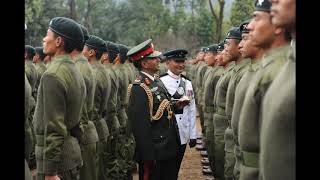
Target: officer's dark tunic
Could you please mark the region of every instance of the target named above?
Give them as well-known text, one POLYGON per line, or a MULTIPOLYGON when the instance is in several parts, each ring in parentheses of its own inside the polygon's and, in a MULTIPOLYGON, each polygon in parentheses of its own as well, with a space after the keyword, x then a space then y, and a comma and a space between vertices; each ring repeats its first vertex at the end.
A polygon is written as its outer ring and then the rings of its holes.
POLYGON ((179 143, 179 134, 177 124, 173 113, 171 121, 168 118, 168 113, 165 109, 161 118, 156 121, 151 121, 148 98, 145 90, 139 85, 142 83, 146 84, 152 93, 153 99, 153 116, 161 103, 165 99, 169 99, 169 94, 160 80, 153 81, 148 77, 142 73, 140 73, 140 79, 133 84, 130 97, 128 111, 128 117, 136 143, 135 158, 138 163, 139 161, 139 175, 142 180, 143 178, 143 165, 147 163, 152 163, 153 165, 150 172, 150 180, 172 180, 177 179, 176 174, 175 162, 177 154, 177 150, 179 143))

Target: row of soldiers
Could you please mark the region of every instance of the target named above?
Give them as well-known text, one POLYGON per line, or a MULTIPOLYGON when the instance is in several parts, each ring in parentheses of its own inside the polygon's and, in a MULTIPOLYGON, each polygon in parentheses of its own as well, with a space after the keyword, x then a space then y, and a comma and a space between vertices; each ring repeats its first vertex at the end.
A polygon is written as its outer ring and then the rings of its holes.
POLYGON ((244 22, 238 27, 231 29, 221 43, 202 48, 195 60, 190 60, 186 67, 187 77, 191 78, 196 95, 196 102, 201 124, 203 137, 202 145, 197 145, 197 149, 204 150, 201 154, 209 157, 202 160, 204 166, 203 173, 209 175, 213 174, 215 179, 224 180, 239 179, 243 180, 272 179, 295 179, 295 43, 291 33, 295 33, 295 8, 295 1, 278 1, 260 0, 255 2, 255 9, 252 19, 244 22), (291 20, 290 24, 281 19, 291 20))
MULTIPOLYGON (((84 26, 70 19, 61 17, 51 19, 47 34, 43 39, 43 47, 33 47, 25 44, 25 91, 26 95, 25 104, 25 153, 26 165, 38 180, 46 179, 70 179, 91 180, 132 179, 132 170, 135 166, 133 159, 135 142, 129 126, 127 115, 127 86, 133 82, 138 72, 131 62, 127 59, 128 46, 104 40, 96 36, 90 34, 84 26)), ((26 178, 31 176, 27 171, 26 178)))

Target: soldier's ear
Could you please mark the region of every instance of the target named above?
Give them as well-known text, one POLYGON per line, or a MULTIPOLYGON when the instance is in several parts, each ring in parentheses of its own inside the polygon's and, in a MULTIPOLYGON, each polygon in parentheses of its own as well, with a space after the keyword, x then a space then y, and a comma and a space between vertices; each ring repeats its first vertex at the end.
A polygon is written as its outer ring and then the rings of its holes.
POLYGON ((90 49, 89 52, 89 56, 92 57, 90 56, 95 56, 96 52, 94 49, 90 49))
POLYGON ((275 35, 279 35, 285 32, 285 29, 284 28, 276 27, 275 26, 274 33, 275 35))
POLYGON ((55 39, 55 43, 56 47, 59 47, 63 45, 64 43, 63 38, 60 36, 59 36, 55 39))

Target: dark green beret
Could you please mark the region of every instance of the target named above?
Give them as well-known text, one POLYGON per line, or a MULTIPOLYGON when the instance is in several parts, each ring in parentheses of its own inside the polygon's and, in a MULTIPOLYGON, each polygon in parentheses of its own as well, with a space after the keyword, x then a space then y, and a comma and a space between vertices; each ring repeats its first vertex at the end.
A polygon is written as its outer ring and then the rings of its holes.
POLYGON ((40 58, 43 59, 44 59, 46 55, 45 55, 43 51, 43 47, 36 47, 35 50, 38 55, 39 53, 40 58))
POLYGON ((71 19, 63 17, 56 17, 52 19, 49 24, 49 28, 54 32, 59 35, 76 43, 83 43, 84 41, 84 39, 82 31, 78 23, 71 19))
POLYGON ((90 35, 88 40, 86 42, 85 40, 85 45, 93 49, 97 50, 101 52, 105 52, 107 51, 106 46, 104 40, 96 36, 92 35, 90 35))
POLYGON ((118 44, 118 46, 120 53, 120 59, 123 64, 124 62, 127 58, 127 53, 129 50, 128 46, 122 44, 118 44))
POLYGON ((182 60, 182 61, 186 60, 186 54, 188 54, 188 51, 183 49, 178 49, 176 50, 168 51, 162 54, 165 58, 166 60, 171 59, 178 60, 182 60))
POLYGON ((89 38, 89 34, 87 28, 81 24, 78 25, 80 26, 83 33, 84 38, 84 42, 88 40, 89 38))
POLYGON ((270 14, 271 5, 272 5, 270 1, 271 0, 256 0, 255 3, 255 11, 262 11, 269 12, 270 14))
POLYGON ((128 46, 122 44, 118 44, 118 46, 120 53, 121 56, 125 56, 126 58, 126 55, 129 50, 128 46))
POLYGON ((237 27, 233 28, 231 28, 227 34, 226 39, 236 39, 240 40, 242 39, 240 29, 237 27))
POLYGON ((218 45, 217 44, 213 44, 213 45, 208 46, 206 50, 206 52, 208 52, 217 53, 218 49, 218 45))
POLYGON ((224 40, 218 44, 218 45, 217 51, 221 51, 220 52, 224 50, 224 48, 225 40, 224 40))
POLYGON ((249 30, 247 29, 248 23, 249 25, 250 20, 245 20, 247 21, 242 22, 239 27, 239 29, 241 33, 249 33, 249 30))
POLYGON ((207 48, 208 47, 201 47, 200 51, 203 52, 205 52, 207 48))
POLYGON ((107 52, 112 52, 116 54, 120 53, 120 51, 118 45, 116 43, 109 41, 104 42, 106 43, 106 46, 107 52))
POLYGON ((34 47, 33 47, 30 45, 25 45, 25 53, 26 51, 28 55, 32 57, 34 56, 36 52, 34 47))

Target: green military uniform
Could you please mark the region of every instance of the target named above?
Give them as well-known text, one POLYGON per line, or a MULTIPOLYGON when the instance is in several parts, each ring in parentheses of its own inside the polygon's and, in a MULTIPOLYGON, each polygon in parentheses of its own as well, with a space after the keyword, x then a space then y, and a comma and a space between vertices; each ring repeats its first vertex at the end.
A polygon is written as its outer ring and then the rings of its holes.
MULTIPOLYGON (((29 105, 30 110, 29 108, 28 120, 31 128, 30 128, 33 138, 34 139, 35 139, 35 135, 33 127, 31 124, 32 124, 33 117, 35 109, 36 103, 36 93, 37 73, 36 68, 32 61, 33 60, 26 60, 25 63, 25 73, 29 82, 31 89, 32 96, 30 96, 29 105)), ((30 155, 30 159, 27 160, 28 164, 29 162, 30 169, 34 169, 36 168, 36 164, 34 151, 35 151, 34 146, 32 146, 31 154, 30 155)))
POLYGON ((88 61, 81 53, 75 57, 75 62, 76 66, 82 74, 86 87, 87 97, 86 95, 85 103, 82 109, 80 123, 84 131, 84 137, 82 147, 83 147, 82 151, 83 165, 80 170, 80 180, 84 180, 88 179, 97 180, 97 162, 98 158, 96 154, 97 154, 97 148, 98 136, 97 131, 94 124, 91 119, 93 109, 94 95, 95 91, 96 81, 94 77, 93 70, 88 61))
POLYGON ((118 178, 121 179, 125 179, 125 177, 131 169, 131 165, 128 164, 129 159, 127 157, 128 153, 127 144, 128 136, 127 138, 128 126, 128 119, 126 111, 128 105, 127 98, 127 88, 129 84, 128 72, 127 72, 124 64, 117 64, 119 65, 115 65, 115 71, 117 78, 118 76, 119 85, 117 103, 117 113, 120 126, 120 130, 118 140, 118 155, 117 160, 120 165, 118 178))
POLYGON ((134 80, 138 77, 139 71, 138 72, 137 68, 134 67, 133 63, 129 63, 129 66, 133 74, 133 77, 130 78, 129 82, 134 82, 134 80))
POLYGON ((270 86, 264 97, 263 101, 261 133, 260 143, 261 147, 260 160, 260 171, 264 180, 276 180, 289 179, 296 180, 296 145, 295 141, 296 137, 296 110, 295 106, 296 102, 296 67, 295 46, 293 43, 293 48, 285 64, 270 86))
POLYGON ((233 136, 233 132, 231 127, 231 123, 232 113, 234 103, 235 91, 239 82, 241 79, 243 75, 247 70, 249 66, 248 66, 250 63, 250 59, 242 59, 234 68, 234 74, 231 78, 229 82, 226 98, 226 105, 225 112, 228 119, 228 126, 225 132, 225 175, 226 179, 230 179, 234 177, 234 172, 233 174, 235 164, 234 143, 233 136))
POLYGON ((25 129, 25 180, 32 180, 32 177, 29 166, 27 162, 29 159, 30 154, 33 146, 34 146, 32 136, 33 138, 29 122, 27 118, 28 118, 29 110, 29 106, 31 94, 31 87, 29 83, 26 74, 25 76, 25 127, 24 125, 25 129))
POLYGON ((128 74, 128 78, 129 84, 134 82, 135 77, 135 73, 133 68, 132 68, 130 64, 133 64, 131 63, 124 63, 124 66, 128 74))
POLYGON ((32 147, 34 146, 33 137, 32 131, 30 125, 31 127, 29 120, 28 122, 28 117, 30 109, 30 105, 31 91, 31 87, 25 74, 25 126, 24 124, 25 130, 25 157, 26 161, 29 161, 30 157, 30 154, 33 148, 32 147))
POLYGON ((200 116, 200 120, 202 131, 203 136, 204 134, 204 141, 205 139, 205 133, 204 120, 204 116, 202 103, 203 91, 202 86, 204 78, 204 76, 208 67, 207 63, 203 61, 204 62, 200 62, 198 69, 197 67, 196 78, 196 84, 195 88, 196 96, 196 102, 198 110, 199 116, 200 116))
POLYGON ((239 118, 245 94, 250 83, 252 78, 255 74, 259 68, 259 62, 258 62, 254 64, 250 64, 248 68, 248 69, 244 74, 239 82, 235 91, 234 99, 234 103, 232 111, 231 122, 231 128, 233 132, 234 144, 235 142, 234 151, 236 160, 234 168, 234 176, 236 180, 237 180, 241 177, 239 177, 240 173, 240 166, 242 163, 242 158, 239 146, 238 136, 238 132, 239 118))
POLYGON ((214 101, 214 106, 215 108, 213 117, 214 139, 214 156, 215 160, 214 162, 216 170, 216 177, 220 179, 224 179, 224 155, 225 157, 224 149, 225 145, 224 138, 224 134, 226 129, 228 125, 228 122, 227 117, 225 113, 226 99, 226 95, 230 78, 232 77, 234 73, 233 69, 235 65, 234 61, 228 63, 227 67, 224 71, 222 75, 217 83, 215 90, 214 101))
POLYGON ((118 151, 118 146, 117 139, 119 135, 120 131, 120 124, 118 118, 117 106, 118 96, 119 84, 119 80, 113 67, 113 64, 109 64, 111 63, 105 65, 106 70, 108 73, 110 77, 111 81, 111 89, 110 87, 111 92, 109 93, 111 93, 110 97, 107 102, 106 117, 107 122, 110 132, 110 136, 108 140, 108 147, 106 151, 106 158, 105 162, 107 174, 107 178, 110 179, 117 179, 119 175, 119 166, 117 161, 118 157, 119 157, 117 153, 118 151))
MULTIPOLYGON (((39 63, 35 65, 37 74, 37 80, 35 85, 35 89, 37 90, 40 82, 40 80, 43 74, 46 70, 47 69, 46 65, 42 62, 39 63)), ((36 99, 36 94, 35 97, 36 99)))
POLYGON ((51 66, 51 61, 49 61, 46 65, 45 63, 47 69, 48 67, 49 69, 50 64, 51 66))
POLYGON ((82 160, 80 146, 78 141, 82 141, 82 133, 79 127, 80 113, 86 96, 85 83, 79 71, 69 55, 61 55, 53 58, 52 64, 43 75, 40 82, 38 93, 38 99, 34 117, 34 127, 36 135, 36 153, 38 180, 43 180, 45 175, 55 175, 57 174, 63 178, 60 179, 71 179, 68 177, 77 175, 77 170, 82 164, 82 160))
POLYGON ((32 91, 34 91, 36 86, 37 80, 37 72, 36 67, 31 60, 26 60, 25 63, 25 72, 30 83, 30 84, 32 91))
POLYGON ((252 80, 249 86, 245 96, 243 106, 240 114, 239 125, 239 141, 240 149, 242 153, 243 163, 240 169, 240 179, 258 179, 259 168, 258 163, 259 165, 260 140, 259 141, 260 136, 261 118, 261 106, 262 100, 269 86, 278 73, 280 69, 283 65, 285 61, 289 46, 283 46, 281 47, 275 48, 266 54, 264 56, 261 62, 261 68, 256 74, 252 80))
POLYGON ((93 114, 92 119, 96 127, 98 133, 99 139, 99 143, 97 144, 98 156, 98 179, 106 179, 107 174, 105 160, 105 149, 109 146, 108 141, 110 137, 110 127, 106 120, 106 114, 107 102, 111 96, 111 81, 109 75, 100 62, 96 62, 92 67, 94 71, 94 76, 97 82, 95 88, 94 103, 93 114))
POLYGON ((37 79, 36 88, 37 88, 40 82, 40 80, 43 74, 46 70, 47 69, 45 64, 43 63, 45 62, 41 62, 35 65, 37 74, 37 79))
POLYGON ((208 155, 210 163, 211 168, 213 169, 214 167, 213 163, 214 161, 214 141, 213 143, 214 137, 213 121, 214 107, 214 94, 216 86, 217 83, 220 77, 223 72, 223 68, 220 66, 212 66, 214 67, 209 67, 210 71, 209 72, 208 77, 204 83, 204 94, 203 98, 204 114, 205 122, 204 120, 204 125, 206 128, 206 139, 208 155))
MULTIPOLYGON (((110 128, 106 121, 106 114, 107 102, 111 94, 111 84, 110 77, 98 58, 101 58, 96 56, 89 59, 92 64, 93 73, 93 77, 96 81, 95 85, 93 105, 92 116, 92 120, 96 128, 99 139, 97 146, 97 164, 98 164, 96 169, 97 173, 97 179, 107 179, 106 162, 105 164, 106 158, 105 154, 108 147, 108 140, 110 136, 110 128)), ((92 49, 101 54, 106 51, 106 48, 104 40, 91 34, 85 42, 85 46, 84 49, 92 49)), ((92 149, 89 150, 92 151, 92 149)))

